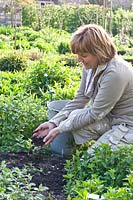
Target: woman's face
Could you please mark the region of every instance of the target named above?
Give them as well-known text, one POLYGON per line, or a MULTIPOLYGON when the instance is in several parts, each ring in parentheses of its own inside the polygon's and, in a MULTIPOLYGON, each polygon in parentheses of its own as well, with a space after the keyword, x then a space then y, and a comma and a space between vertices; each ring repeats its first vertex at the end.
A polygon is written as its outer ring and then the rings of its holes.
POLYGON ((86 69, 96 69, 98 66, 98 61, 97 57, 91 54, 87 54, 81 55, 78 54, 77 56, 78 60, 78 62, 83 64, 86 69))

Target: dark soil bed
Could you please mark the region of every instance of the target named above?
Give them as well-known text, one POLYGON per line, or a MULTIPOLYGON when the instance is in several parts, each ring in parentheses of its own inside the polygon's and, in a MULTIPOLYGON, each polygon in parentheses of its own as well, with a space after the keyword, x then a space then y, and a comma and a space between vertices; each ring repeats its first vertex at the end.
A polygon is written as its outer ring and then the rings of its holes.
POLYGON ((25 164, 26 165, 31 165, 38 169, 37 171, 31 172, 31 174, 33 177, 32 182, 34 182, 37 186, 42 183, 45 186, 49 188, 48 193, 49 191, 52 195, 53 199, 59 200, 66 200, 66 196, 63 191, 63 188, 65 184, 65 181, 63 177, 64 173, 65 173, 64 168, 64 164, 67 158, 61 157, 56 156, 51 154, 52 155, 38 154, 18 153, 13 153, 3 154, 4 153, 0 154, 0 162, 3 160, 5 160, 7 164, 7 167, 12 168, 12 167, 16 167, 23 168, 25 164), (41 169, 40 171, 38 170, 41 169))

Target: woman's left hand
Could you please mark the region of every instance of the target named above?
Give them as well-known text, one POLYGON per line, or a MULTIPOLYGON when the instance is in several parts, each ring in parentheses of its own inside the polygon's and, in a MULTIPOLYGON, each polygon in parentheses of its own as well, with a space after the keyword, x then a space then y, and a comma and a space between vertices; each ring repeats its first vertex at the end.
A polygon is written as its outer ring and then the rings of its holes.
POLYGON ((59 128, 57 127, 55 128, 53 128, 43 140, 44 144, 45 142, 44 146, 46 146, 52 142, 59 133, 59 128))

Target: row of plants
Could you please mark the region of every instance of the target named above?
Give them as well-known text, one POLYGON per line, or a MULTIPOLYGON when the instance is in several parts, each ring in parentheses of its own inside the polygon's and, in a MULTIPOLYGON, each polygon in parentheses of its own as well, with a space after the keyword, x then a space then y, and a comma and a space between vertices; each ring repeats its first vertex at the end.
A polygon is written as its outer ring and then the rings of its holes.
MULTIPOLYGON (((11 69, 14 70, 16 66, 16 70, 21 70, 26 69, 27 65, 31 63, 31 61, 39 60, 49 54, 56 54, 60 55, 61 60, 65 61, 67 65, 71 66, 75 66, 77 65, 76 60, 74 56, 70 54, 70 49, 69 45, 71 34, 65 31, 61 31, 50 27, 49 28, 47 27, 39 31, 36 31, 31 28, 25 27, 19 27, 14 30, 14 28, 1 26, 0 29, 0 50, 1 48, 0 57, 0 69, 3 70, 7 70, 11 71, 11 69), (21 68, 18 67, 21 65, 21 68), (13 50, 16 49, 16 51, 13 50)), ((122 51, 122 53, 125 52, 124 58, 128 58, 126 59, 132 58, 133 52, 133 39, 127 34, 122 31, 119 35, 115 35, 114 38, 113 38, 118 50, 118 52, 122 51)))
POLYGON ((132 34, 133 36, 132 23, 132 11, 121 9, 123 8, 116 9, 111 11, 108 7, 105 11, 102 6, 94 5, 90 5, 92 4, 88 5, 83 5, 79 6, 65 5, 59 6, 55 5, 55 6, 51 5, 45 6, 39 9, 35 6, 27 6, 23 8, 23 14, 22 12, 23 20, 23 25, 32 27, 36 30, 39 30, 46 26, 56 28, 60 30, 64 30, 71 33, 75 31, 79 26, 83 24, 94 23, 102 25, 108 31, 114 35, 116 35, 120 33, 123 28, 125 28, 125 31, 129 33, 131 37, 132 34))
POLYGON ((7 58, 6 59, 4 58, 6 62, 4 66, 3 59, 3 58, 1 59, 3 64, 0 76, 1 81, 0 86, 0 94, 14 94, 25 92, 35 93, 36 95, 41 96, 41 92, 45 93, 51 89, 49 88, 55 88, 58 84, 62 88, 63 88, 67 85, 68 86, 76 86, 76 83, 79 82, 80 77, 81 69, 73 58, 69 60, 69 58, 67 57, 61 57, 57 55, 52 55, 52 54, 44 57, 38 61, 30 63, 24 71, 22 71, 22 69, 24 62, 20 62, 20 60, 14 60, 15 55, 12 56, 12 55, 7 58), (75 64, 71 61, 73 61, 76 63, 75 67, 69 65, 75 64), (8 68, 8 65, 12 67, 8 68), (17 67, 17 72, 16 70, 17 67))
POLYGON ((70 38, 70 34, 65 31, 62 31, 56 30, 52 28, 48 28, 48 27, 39 31, 35 31, 31 28, 25 27, 19 27, 14 30, 14 29, 9 27, 1 26, 0 29, 0 49, 9 49, 11 50, 15 48, 15 49, 19 50, 28 50, 32 49, 35 50, 37 49, 42 52, 49 53, 47 52, 62 54, 66 53, 70 53, 69 42, 70 38))

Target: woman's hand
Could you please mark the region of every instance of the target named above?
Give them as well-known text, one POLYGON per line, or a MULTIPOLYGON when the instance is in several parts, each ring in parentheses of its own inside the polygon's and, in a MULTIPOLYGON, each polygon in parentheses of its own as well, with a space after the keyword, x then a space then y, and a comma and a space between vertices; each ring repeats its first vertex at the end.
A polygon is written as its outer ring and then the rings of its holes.
POLYGON ((40 124, 33 132, 33 137, 42 138, 49 134, 50 131, 56 127, 56 125, 52 123, 48 122, 47 122, 40 124))
POLYGON ((53 129, 52 129, 43 140, 44 144, 44 146, 46 146, 52 142, 59 133, 59 128, 57 127, 53 129))

